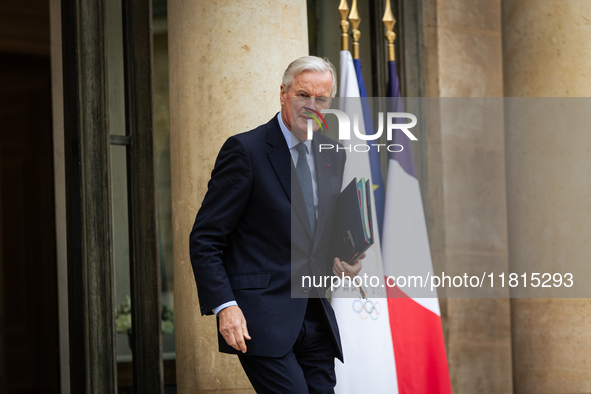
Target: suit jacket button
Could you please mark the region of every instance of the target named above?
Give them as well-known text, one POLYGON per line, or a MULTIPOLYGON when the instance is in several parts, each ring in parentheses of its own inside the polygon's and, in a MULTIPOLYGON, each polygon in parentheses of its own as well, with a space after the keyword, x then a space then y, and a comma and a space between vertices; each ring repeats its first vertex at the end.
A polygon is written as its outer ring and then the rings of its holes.
POLYGON ((309 288, 306 287, 302 289, 302 291, 305 295, 306 294, 309 292, 309 288))

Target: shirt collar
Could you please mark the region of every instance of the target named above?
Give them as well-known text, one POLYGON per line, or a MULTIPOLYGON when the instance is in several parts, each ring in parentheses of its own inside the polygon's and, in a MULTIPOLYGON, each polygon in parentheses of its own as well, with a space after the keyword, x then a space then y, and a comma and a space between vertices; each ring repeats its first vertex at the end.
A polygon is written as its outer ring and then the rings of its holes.
MULTIPOLYGON (((290 150, 300 143, 299 139, 290 131, 284 123, 282 119, 281 112, 279 112, 277 116, 281 131, 290 150)), ((309 153, 311 153, 311 139, 304 142, 307 147, 309 153)))

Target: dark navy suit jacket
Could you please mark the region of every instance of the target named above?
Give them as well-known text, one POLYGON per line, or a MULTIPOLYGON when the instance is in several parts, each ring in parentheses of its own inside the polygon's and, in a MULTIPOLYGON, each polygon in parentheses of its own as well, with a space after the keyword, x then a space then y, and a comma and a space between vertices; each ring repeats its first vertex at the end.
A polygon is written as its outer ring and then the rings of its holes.
MULTIPOLYGON (((340 192, 346 155, 343 150, 317 150, 320 143, 338 146, 336 142, 318 132, 314 132, 313 145, 318 185, 318 217, 316 234, 313 239, 303 196, 288 147, 276 116, 271 121, 253 130, 230 137, 223 145, 216 160, 207 191, 190 235, 190 253, 202 314, 212 314, 212 309, 235 299, 245 317, 251 340, 247 342, 247 353, 255 356, 282 357, 293 347, 302 326, 310 290, 296 283, 292 294, 291 279, 301 281, 300 275, 331 275, 334 256, 328 256, 330 237, 335 215, 336 200, 340 192)), ((336 357, 343 359, 337 323, 333 310, 322 290, 318 291, 332 333, 336 357)), ((218 331, 219 348, 222 353, 238 353, 229 346, 218 331)))

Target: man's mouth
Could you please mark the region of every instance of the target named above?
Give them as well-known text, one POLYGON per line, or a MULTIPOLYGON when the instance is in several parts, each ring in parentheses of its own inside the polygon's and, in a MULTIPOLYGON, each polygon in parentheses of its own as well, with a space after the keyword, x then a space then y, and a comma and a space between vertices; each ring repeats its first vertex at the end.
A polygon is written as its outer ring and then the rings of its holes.
POLYGON ((328 128, 325 120, 323 116, 317 111, 311 108, 307 107, 303 107, 304 111, 305 111, 302 116, 307 115, 307 120, 311 119, 315 120, 319 127, 322 129, 322 123, 326 127, 326 131, 328 128))

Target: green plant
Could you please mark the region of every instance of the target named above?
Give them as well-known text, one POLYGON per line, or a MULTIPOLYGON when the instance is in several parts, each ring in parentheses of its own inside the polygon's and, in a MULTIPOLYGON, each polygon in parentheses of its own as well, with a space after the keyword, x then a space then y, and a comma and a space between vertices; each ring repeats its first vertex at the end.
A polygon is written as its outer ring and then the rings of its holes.
MULTIPOLYGON (((127 295, 126 300, 117 307, 116 312, 116 332, 131 335, 132 326, 131 309, 131 303, 129 295, 127 295)), ((162 334, 172 334, 174 331, 174 311, 166 305, 162 305, 161 322, 162 334)))

